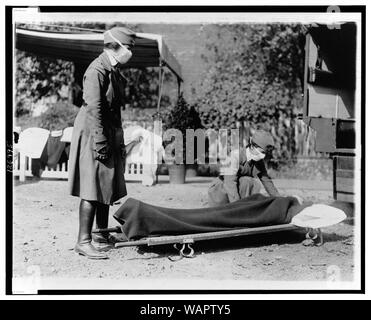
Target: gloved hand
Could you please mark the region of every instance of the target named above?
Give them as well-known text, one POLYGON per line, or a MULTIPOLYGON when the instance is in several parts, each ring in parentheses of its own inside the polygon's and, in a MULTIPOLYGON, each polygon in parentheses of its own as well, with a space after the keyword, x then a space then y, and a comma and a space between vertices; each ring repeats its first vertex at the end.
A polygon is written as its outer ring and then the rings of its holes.
POLYGON ((111 153, 111 151, 109 145, 105 142, 101 143, 96 143, 94 153, 95 159, 99 161, 104 161, 108 159, 111 153))
POLYGON ((127 153, 126 151, 126 147, 124 143, 124 141, 122 141, 120 145, 121 151, 121 155, 123 160, 127 159, 126 158, 127 153))
POLYGON ((143 137, 141 136, 139 136, 137 137, 128 144, 126 146, 122 140, 121 147, 121 153, 124 160, 129 153, 130 155, 131 150, 139 143, 143 140, 143 137))
POLYGON ((134 142, 135 140, 135 144, 137 144, 141 142, 142 142, 143 138, 144 137, 140 135, 133 140, 134 142))

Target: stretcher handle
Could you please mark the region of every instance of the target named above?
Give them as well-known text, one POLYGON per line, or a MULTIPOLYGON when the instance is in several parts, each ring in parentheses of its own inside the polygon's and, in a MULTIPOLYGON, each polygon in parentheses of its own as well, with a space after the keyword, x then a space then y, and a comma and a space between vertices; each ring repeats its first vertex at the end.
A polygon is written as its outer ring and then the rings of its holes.
POLYGON ((111 232, 122 233, 121 227, 120 226, 116 226, 116 227, 105 228, 99 229, 94 229, 93 228, 92 233, 96 233, 111 232))

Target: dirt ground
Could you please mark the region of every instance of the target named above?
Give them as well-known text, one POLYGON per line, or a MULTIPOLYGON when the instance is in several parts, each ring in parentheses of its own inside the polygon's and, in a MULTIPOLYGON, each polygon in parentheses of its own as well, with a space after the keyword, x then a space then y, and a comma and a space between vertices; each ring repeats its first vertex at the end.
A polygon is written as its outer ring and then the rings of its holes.
MULTIPOLYGON (((67 181, 63 180, 30 179, 23 183, 15 179, 14 186, 13 235, 13 277, 19 278, 29 275, 29 266, 38 266, 41 277, 56 279, 79 279, 134 280, 138 279, 160 281, 168 279, 191 280, 242 280, 265 281, 327 281, 335 265, 340 281, 352 281, 354 276, 353 217, 349 207, 343 206, 349 218, 340 224, 323 229, 325 244, 320 247, 306 246, 302 244, 306 233, 302 230, 281 232, 199 242, 193 245, 197 257, 174 262, 167 258, 176 255, 175 249, 170 245, 151 247, 130 247, 115 249, 108 252, 109 260, 94 261, 78 255, 73 250, 77 235, 79 199, 67 194, 67 181)), ((154 205, 178 208, 194 208, 207 206, 207 187, 213 178, 203 177, 187 178, 187 182, 182 185, 169 184, 166 176, 160 176, 159 184, 152 187, 144 187, 138 182, 127 182, 127 188, 130 196, 154 205)), ((332 203, 331 181, 275 180, 276 185, 283 195, 298 195, 305 199, 320 203, 332 203)), ((118 225, 112 218, 112 213, 118 208, 119 203, 110 208, 110 225, 118 225)))

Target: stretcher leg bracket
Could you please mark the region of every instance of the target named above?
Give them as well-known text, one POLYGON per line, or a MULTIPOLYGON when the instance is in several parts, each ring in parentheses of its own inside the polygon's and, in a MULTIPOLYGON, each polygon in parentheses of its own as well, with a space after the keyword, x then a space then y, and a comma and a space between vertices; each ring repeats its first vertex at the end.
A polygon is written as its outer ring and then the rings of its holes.
POLYGON ((314 245, 319 246, 323 245, 324 243, 322 230, 319 228, 307 228, 307 232, 305 236, 307 240, 312 241, 314 245))
POLYGON ((176 258, 169 256, 169 260, 174 261, 178 261, 182 259, 183 258, 195 258, 194 251, 194 250, 192 247, 190 242, 181 244, 182 245, 180 249, 178 246, 178 243, 176 243, 172 246, 179 252, 179 256, 176 258))

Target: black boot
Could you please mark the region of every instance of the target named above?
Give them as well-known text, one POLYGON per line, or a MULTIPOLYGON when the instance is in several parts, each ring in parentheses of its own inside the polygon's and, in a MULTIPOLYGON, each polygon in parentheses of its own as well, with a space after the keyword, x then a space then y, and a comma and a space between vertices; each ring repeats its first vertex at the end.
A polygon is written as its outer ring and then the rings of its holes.
MULTIPOLYGON (((92 235, 94 244, 95 248, 96 247, 100 250, 105 251, 113 248, 115 242, 115 237, 108 232, 103 232, 99 233, 95 233, 92 235)), ((109 215, 109 205, 104 204, 100 203, 97 203, 96 214, 95 216, 96 220, 96 228, 99 229, 105 229, 108 227, 109 215)))
POLYGON ((92 238, 91 233, 95 215, 96 209, 96 203, 82 199, 80 203, 79 214, 79 230, 78 239, 77 243, 75 247, 75 251, 81 255, 83 255, 91 259, 105 259, 109 258, 106 255, 99 251, 92 244, 92 238))

